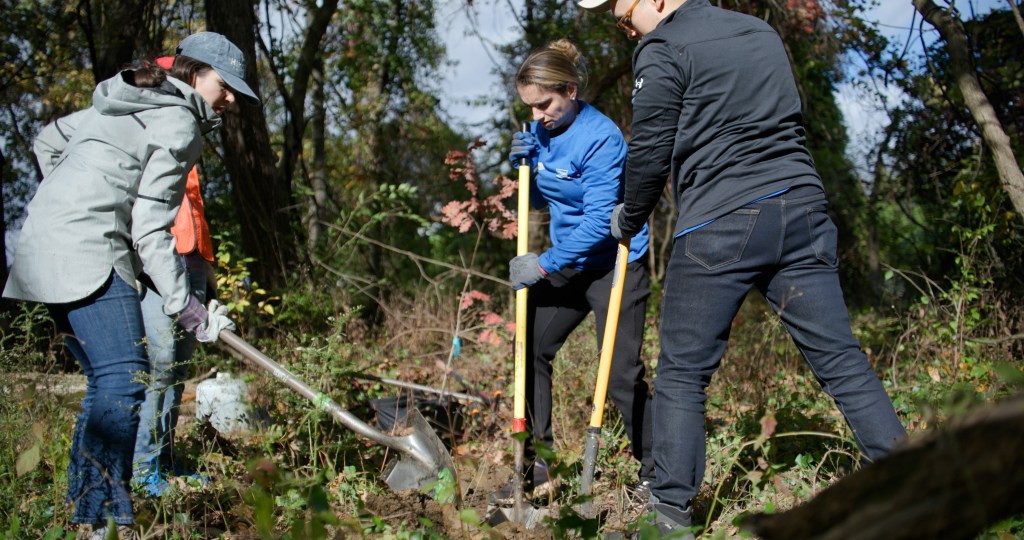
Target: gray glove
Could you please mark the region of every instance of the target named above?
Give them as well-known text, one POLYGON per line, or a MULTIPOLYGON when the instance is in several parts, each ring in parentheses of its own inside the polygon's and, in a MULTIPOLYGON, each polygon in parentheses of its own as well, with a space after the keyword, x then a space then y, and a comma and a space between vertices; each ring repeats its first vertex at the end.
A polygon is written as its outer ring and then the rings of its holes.
POLYGON ((511 259, 509 264, 510 278, 513 290, 517 290, 534 284, 545 276, 539 264, 537 255, 533 253, 528 253, 511 259))
POLYGON ((178 321, 185 330, 193 333, 198 341, 206 343, 213 343, 217 340, 221 331, 226 330, 234 331, 238 328, 227 316, 228 310, 227 306, 222 305, 215 299, 210 301, 208 309, 204 307, 195 296, 191 296, 189 303, 179 315, 178 321))
POLYGON ((611 214, 610 221, 610 227, 611 235, 617 240, 623 240, 623 234, 620 225, 620 217, 624 204, 619 202, 614 208, 611 214))

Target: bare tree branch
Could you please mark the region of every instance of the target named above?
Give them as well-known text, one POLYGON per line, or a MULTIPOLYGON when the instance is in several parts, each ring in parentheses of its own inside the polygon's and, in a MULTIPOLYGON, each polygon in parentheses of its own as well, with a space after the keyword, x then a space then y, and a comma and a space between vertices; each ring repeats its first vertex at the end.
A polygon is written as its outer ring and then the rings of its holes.
POLYGON ((937 29, 947 45, 952 69, 966 104, 982 133, 982 138, 991 150, 1001 183, 1018 213, 1024 216, 1024 176, 1013 152, 1009 137, 980 83, 972 59, 970 49, 964 29, 960 21, 930 0, 914 0, 914 5, 924 19, 937 29))

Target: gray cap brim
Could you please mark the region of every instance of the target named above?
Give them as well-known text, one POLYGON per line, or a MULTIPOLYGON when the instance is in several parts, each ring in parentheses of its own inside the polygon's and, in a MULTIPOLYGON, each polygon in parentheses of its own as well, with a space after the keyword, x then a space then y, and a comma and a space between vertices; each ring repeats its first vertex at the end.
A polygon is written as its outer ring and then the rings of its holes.
POLYGON ((212 67, 231 89, 255 101, 259 102, 259 99, 254 92, 245 81, 238 77, 227 72, 227 70, 219 69, 215 64, 212 67))

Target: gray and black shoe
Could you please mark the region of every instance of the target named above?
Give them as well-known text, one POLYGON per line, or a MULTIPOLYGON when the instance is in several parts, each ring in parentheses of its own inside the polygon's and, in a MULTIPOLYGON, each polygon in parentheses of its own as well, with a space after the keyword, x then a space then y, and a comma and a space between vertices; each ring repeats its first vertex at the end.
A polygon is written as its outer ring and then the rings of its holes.
POLYGON ((681 509, 671 505, 660 503, 656 497, 652 496, 650 506, 652 511, 653 523, 663 538, 676 538, 682 540, 694 540, 695 536, 692 532, 692 508, 681 509))
POLYGON ((692 511, 690 507, 683 509, 670 505, 658 502, 657 497, 650 496, 650 511, 647 515, 643 516, 639 522, 632 524, 627 532, 615 531, 605 535, 605 540, 639 540, 645 531, 656 530, 661 539, 695 540, 692 523, 692 511))
POLYGON ((626 488, 625 507, 624 509, 627 519, 631 519, 649 511, 649 505, 651 494, 652 480, 648 479, 641 479, 638 483, 626 488))

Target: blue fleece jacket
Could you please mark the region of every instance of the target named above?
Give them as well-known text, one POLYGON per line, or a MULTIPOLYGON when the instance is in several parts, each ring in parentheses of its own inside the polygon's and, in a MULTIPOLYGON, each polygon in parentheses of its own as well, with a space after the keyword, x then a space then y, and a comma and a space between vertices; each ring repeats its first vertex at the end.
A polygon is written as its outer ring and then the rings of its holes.
MULTIPOLYGON (((550 215, 550 235, 553 246, 539 257, 539 264, 548 274, 568 267, 578 270, 605 270, 614 267, 617 241, 610 234, 610 215, 615 205, 622 201, 622 177, 626 151, 626 143, 618 127, 608 118, 589 104, 580 101, 578 116, 565 131, 553 137, 547 129, 535 122, 529 127, 539 143, 539 148, 531 191, 532 204, 539 209, 547 205, 550 215)), ((632 239, 629 260, 633 262, 641 258, 648 250, 649 234, 646 224, 632 239)))

